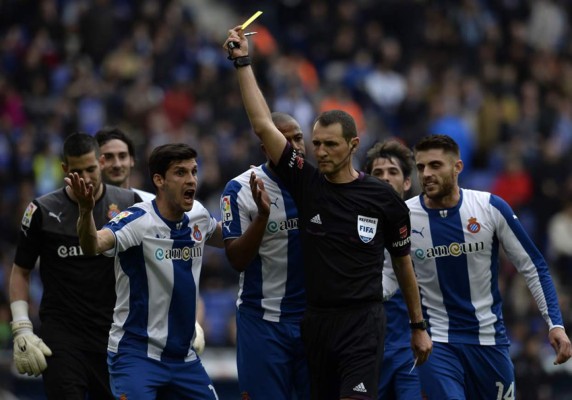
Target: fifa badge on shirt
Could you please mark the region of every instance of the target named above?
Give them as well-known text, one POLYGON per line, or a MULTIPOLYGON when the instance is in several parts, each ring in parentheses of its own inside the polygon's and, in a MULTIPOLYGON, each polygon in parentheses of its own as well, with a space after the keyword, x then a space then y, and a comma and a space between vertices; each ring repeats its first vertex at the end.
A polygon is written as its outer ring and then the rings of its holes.
POLYGON ((357 226, 358 234, 360 238, 363 243, 367 243, 371 241, 375 237, 377 229, 378 218, 374 218, 358 215, 357 226))

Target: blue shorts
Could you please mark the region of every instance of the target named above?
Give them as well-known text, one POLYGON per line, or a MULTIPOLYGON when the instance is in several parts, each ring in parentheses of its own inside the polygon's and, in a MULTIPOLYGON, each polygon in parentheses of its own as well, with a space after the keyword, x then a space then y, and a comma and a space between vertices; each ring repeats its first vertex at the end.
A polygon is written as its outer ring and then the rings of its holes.
POLYGON ((473 400, 483 399, 482 400, 515 398, 515 385, 514 368, 510 358, 508 346, 487 346, 464 344, 454 344, 433 342, 433 352, 427 362, 419 367, 419 375, 423 391, 429 400, 460 400, 464 399, 473 400))
POLYGON ((378 400, 388 400, 392 399, 401 400, 406 400, 421 399, 421 388, 417 368, 412 369, 414 362, 413 353, 410 347, 400 348, 389 348, 385 347, 384 356, 380 371, 380 377, 378 393, 378 400))
POLYGON ((114 353, 108 352, 108 363, 111 387, 115 399, 124 398, 142 400, 154 400, 158 398, 171 400, 184 399, 209 400, 218 400, 213 384, 199 359, 189 362, 169 362, 154 360, 143 354, 135 353, 114 353))
POLYGON ((297 400, 306 400, 310 398, 309 379, 308 371, 298 322, 271 322, 238 310, 236 315, 237 325, 237 366, 240 392, 243 398, 283 400, 291 400, 295 392, 297 400))

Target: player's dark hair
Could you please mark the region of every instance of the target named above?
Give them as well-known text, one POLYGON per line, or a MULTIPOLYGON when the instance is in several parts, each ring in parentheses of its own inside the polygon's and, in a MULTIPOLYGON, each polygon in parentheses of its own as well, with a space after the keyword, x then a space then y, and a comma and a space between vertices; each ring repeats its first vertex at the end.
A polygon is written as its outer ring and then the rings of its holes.
POLYGON ((374 161, 379 158, 390 159, 396 159, 403 174, 404 178, 410 178, 414 165, 412 151, 399 141, 395 140, 389 140, 387 141, 376 143, 373 147, 368 150, 364 167, 365 172, 371 174, 374 161))
POLYGON ((119 140, 123 142, 127 145, 129 155, 133 158, 135 158, 134 144, 132 140, 124 131, 119 128, 115 127, 105 127, 100 130, 95 134, 95 138, 97 141, 100 147, 110 141, 115 139, 119 140))
POLYGON ((289 114, 280 112, 272 112, 271 116, 274 124, 279 125, 291 122, 292 121, 296 122, 296 121, 293 116, 289 114))
POLYGON ((318 123, 322 126, 326 127, 336 123, 340 123, 342 128, 342 135, 345 140, 349 143, 351 139, 357 137, 357 129, 354 118, 348 113, 344 111, 340 110, 329 110, 331 111, 326 111, 321 114, 316 118, 315 123, 318 123))
POLYGON ((173 162, 189 160, 198 158, 196 150, 183 143, 176 143, 174 144, 167 144, 156 147, 152 152, 149 158, 148 167, 152 183, 154 174, 159 174, 160 176, 165 177, 167 171, 173 162))
POLYGON ((437 134, 424 137, 414 146, 414 152, 422 151, 426 151, 434 149, 441 149, 447 153, 452 153, 458 157, 460 157, 460 152, 458 144, 450 137, 447 135, 443 135, 437 134))
POLYGON ((64 141, 63 145, 63 149, 61 158, 63 163, 67 165, 69 157, 79 157, 94 151, 97 158, 99 155, 99 147, 97 142, 94 137, 82 132, 77 132, 68 136, 64 141))

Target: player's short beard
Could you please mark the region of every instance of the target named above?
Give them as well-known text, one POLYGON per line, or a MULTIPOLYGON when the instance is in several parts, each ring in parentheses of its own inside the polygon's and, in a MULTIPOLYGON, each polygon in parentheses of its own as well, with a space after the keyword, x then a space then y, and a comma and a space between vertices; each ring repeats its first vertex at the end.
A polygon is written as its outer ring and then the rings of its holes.
POLYGON ((438 201, 446 197, 451 195, 454 191, 455 184, 454 181, 454 174, 450 174, 452 175, 443 179, 439 184, 439 189, 436 193, 434 192, 429 194, 425 191, 425 195, 430 199, 434 201, 438 201))

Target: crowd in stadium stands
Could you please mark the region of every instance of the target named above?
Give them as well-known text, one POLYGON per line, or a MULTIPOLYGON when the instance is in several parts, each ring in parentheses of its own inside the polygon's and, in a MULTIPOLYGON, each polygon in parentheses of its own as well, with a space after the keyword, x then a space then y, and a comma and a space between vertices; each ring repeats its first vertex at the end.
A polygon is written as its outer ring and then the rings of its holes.
MULTIPOLYGON (((43 0, 0 3, 0 347, 11 349, 7 288, 21 216, 30 199, 64 185, 59 155, 64 137, 77 130, 92 134, 104 126, 119 125, 135 139, 138 160, 131 186, 152 191, 146 171, 146 157, 155 146, 170 142, 187 142, 199 151, 200 201, 219 219, 219 197, 227 181, 251 165, 265 161, 242 106, 236 76, 220 48, 228 26, 242 22, 259 8, 265 13, 251 25, 254 63, 261 86, 273 110, 293 114, 308 137, 314 117, 323 109, 342 108, 353 115, 361 132, 359 162, 373 143, 394 136, 410 146, 427 133, 447 133, 459 143, 465 167, 460 180, 461 186, 492 191, 506 198, 548 260, 557 285, 566 327, 572 326, 572 204, 572 32, 570 28, 572 5, 565 0, 285 0, 272 2, 124 0, 43 0)), ((572 391, 566 365, 555 369, 544 326, 524 283, 507 261, 501 266, 502 288, 520 399, 551 399, 572 391)), ((238 274, 230 267, 223 252, 209 251, 205 256, 201 288, 206 310, 205 327, 207 346, 233 346, 233 325, 238 274)), ((37 279, 31 291, 37 307, 42 291, 37 279)))

